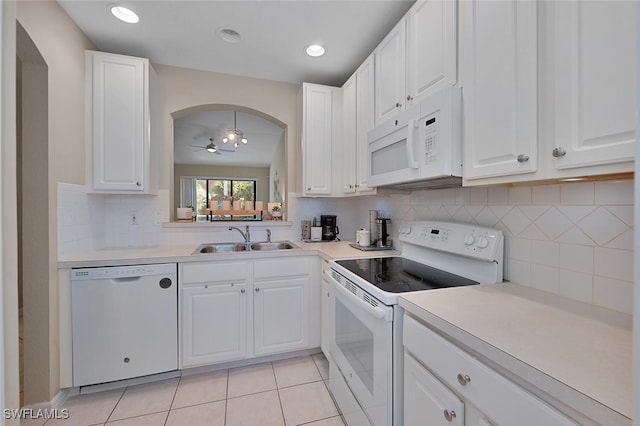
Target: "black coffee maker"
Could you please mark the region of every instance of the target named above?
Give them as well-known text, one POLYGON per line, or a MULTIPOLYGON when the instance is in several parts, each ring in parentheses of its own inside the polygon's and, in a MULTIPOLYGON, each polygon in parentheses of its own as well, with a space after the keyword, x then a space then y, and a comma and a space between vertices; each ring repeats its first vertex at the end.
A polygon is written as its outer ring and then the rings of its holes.
POLYGON ((323 240, 331 241, 335 240, 339 240, 337 236, 339 233, 339 229, 337 225, 337 217, 334 215, 321 215, 322 239, 323 240))

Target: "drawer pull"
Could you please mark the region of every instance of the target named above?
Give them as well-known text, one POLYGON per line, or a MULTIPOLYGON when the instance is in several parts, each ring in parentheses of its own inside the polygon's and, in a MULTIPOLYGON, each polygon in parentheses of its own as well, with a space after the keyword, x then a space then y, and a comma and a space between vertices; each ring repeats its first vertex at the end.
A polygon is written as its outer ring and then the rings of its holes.
POLYGON ((447 421, 447 422, 451 422, 456 418, 456 414, 455 411, 451 410, 446 410, 445 408, 444 412, 444 416, 447 421))
POLYGON ((471 380, 470 376, 466 375, 458 374, 457 377, 458 382, 463 386, 466 386, 471 380))

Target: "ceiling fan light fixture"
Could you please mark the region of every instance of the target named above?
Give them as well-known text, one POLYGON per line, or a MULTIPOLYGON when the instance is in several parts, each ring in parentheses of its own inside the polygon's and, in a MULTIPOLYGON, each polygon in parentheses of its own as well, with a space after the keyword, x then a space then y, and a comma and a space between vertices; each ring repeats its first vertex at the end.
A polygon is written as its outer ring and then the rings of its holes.
POLYGON ((244 137, 243 133, 237 126, 237 111, 234 111, 234 127, 228 130, 227 134, 222 140, 224 144, 230 141, 234 141, 234 147, 237 148, 240 146, 241 141, 243 145, 248 143, 248 139, 244 137))
POLYGON ((110 6, 110 10, 113 16, 123 22, 128 23, 134 24, 139 22, 140 20, 139 16, 132 10, 122 6, 115 4, 110 6))

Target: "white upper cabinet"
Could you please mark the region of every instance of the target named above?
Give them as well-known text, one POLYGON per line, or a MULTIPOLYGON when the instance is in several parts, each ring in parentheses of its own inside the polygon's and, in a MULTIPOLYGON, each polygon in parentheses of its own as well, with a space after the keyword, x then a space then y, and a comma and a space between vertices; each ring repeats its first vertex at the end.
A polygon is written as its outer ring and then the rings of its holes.
POLYGON ((342 87, 342 104, 343 118, 342 122, 343 126, 341 149, 343 170, 342 171, 342 192, 347 195, 356 193, 356 186, 357 164, 356 158, 357 144, 357 95, 356 74, 353 74, 342 87))
POLYGON ((148 59, 124 56, 92 51, 86 51, 87 137, 87 169, 88 185, 93 191, 105 193, 151 193, 156 189, 153 187, 150 158, 150 110, 149 93, 151 68, 148 59))
POLYGON ((418 103, 425 97, 439 90, 454 85, 457 81, 457 1, 447 0, 423 0, 416 3, 407 14, 407 69, 406 96, 405 100, 409 106, 418 103))
POLYGON ((496 1, 470 0, 461 3, 463 56, 462 72, 464 124, 464 177, 468 179, 535 172, 537 168, 537 3, 532 1, 496 1))
POLYGON ((375 63, 375 123, 378 124, 397 114, 403 106, 403 100, 405 96, 405 53, 406 49, 405 42, 406 31, 405 24, 405 18, 402 18, 389 34, 383 40, 374 51, 375 63))
POLYGON ((570 1, 549 3, 549 27, 553 36, 550 40, 549 63, 553 84, 549 107, 553 110, 553 146, 543 155, 552 155, 554 167, 561 169, 613 163, 633 160, 635 147, 635 109, 634 96, 635 90, 636 26, 635 22, 637 2, 625 1, 570 1))
POLYGON ((343 130, 340 142, 341 149, 342 177, 342 195, 353 195, 370 194, 376 190, 368 186, 368 155, 367 132, 373 128, 374 116, 374 66, 373 55, 371 55, 346 82, 342 88, 342 122, 343 130))
POLYGON ((458 27, 457 22, 457 12, 458 2, 454 0, 418 0, 374 51, 375 59, 375 125, 392 118, 401 111, 420 102, 424 98, 442 89, 457 83, 457 61, 458 57, 457 42, 458 27))
POLYGON ((332 164, 333 116, 333 105, 336 88, 303 82, 303 116, 302 143, 303 165, 303 195, 331 195, 332 187, 332 173, 331 168, 332 164))
POLYGON ((461 3, 462 69, 464 115, 464 181, 466 186, 581 177, 632 172, 634 168, 635 144, 635 114, 634 97, 636 81, 636 2, 618 1, 501 1, 470 0, 461 3))
POLYGON ((374 81, 375 77, 374 66, 374 56, 370 55, 361 65, 356 72, 356 149, 356 189, 359 194, 372 193, 375 189, 368 186, 368 171, 369 167, 368 158, 368 149, 367 134, 374 126, 375 107, 374 102, 374 81))

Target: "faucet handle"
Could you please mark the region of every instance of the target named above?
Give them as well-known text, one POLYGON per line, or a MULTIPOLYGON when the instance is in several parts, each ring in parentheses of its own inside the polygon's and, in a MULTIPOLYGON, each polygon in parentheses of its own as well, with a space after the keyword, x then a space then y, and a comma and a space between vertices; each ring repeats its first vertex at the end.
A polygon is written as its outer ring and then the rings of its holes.
POLYGON ((271 231, 268 227, 266 230, 267 236, 267 242, 271 242, 271 231))

